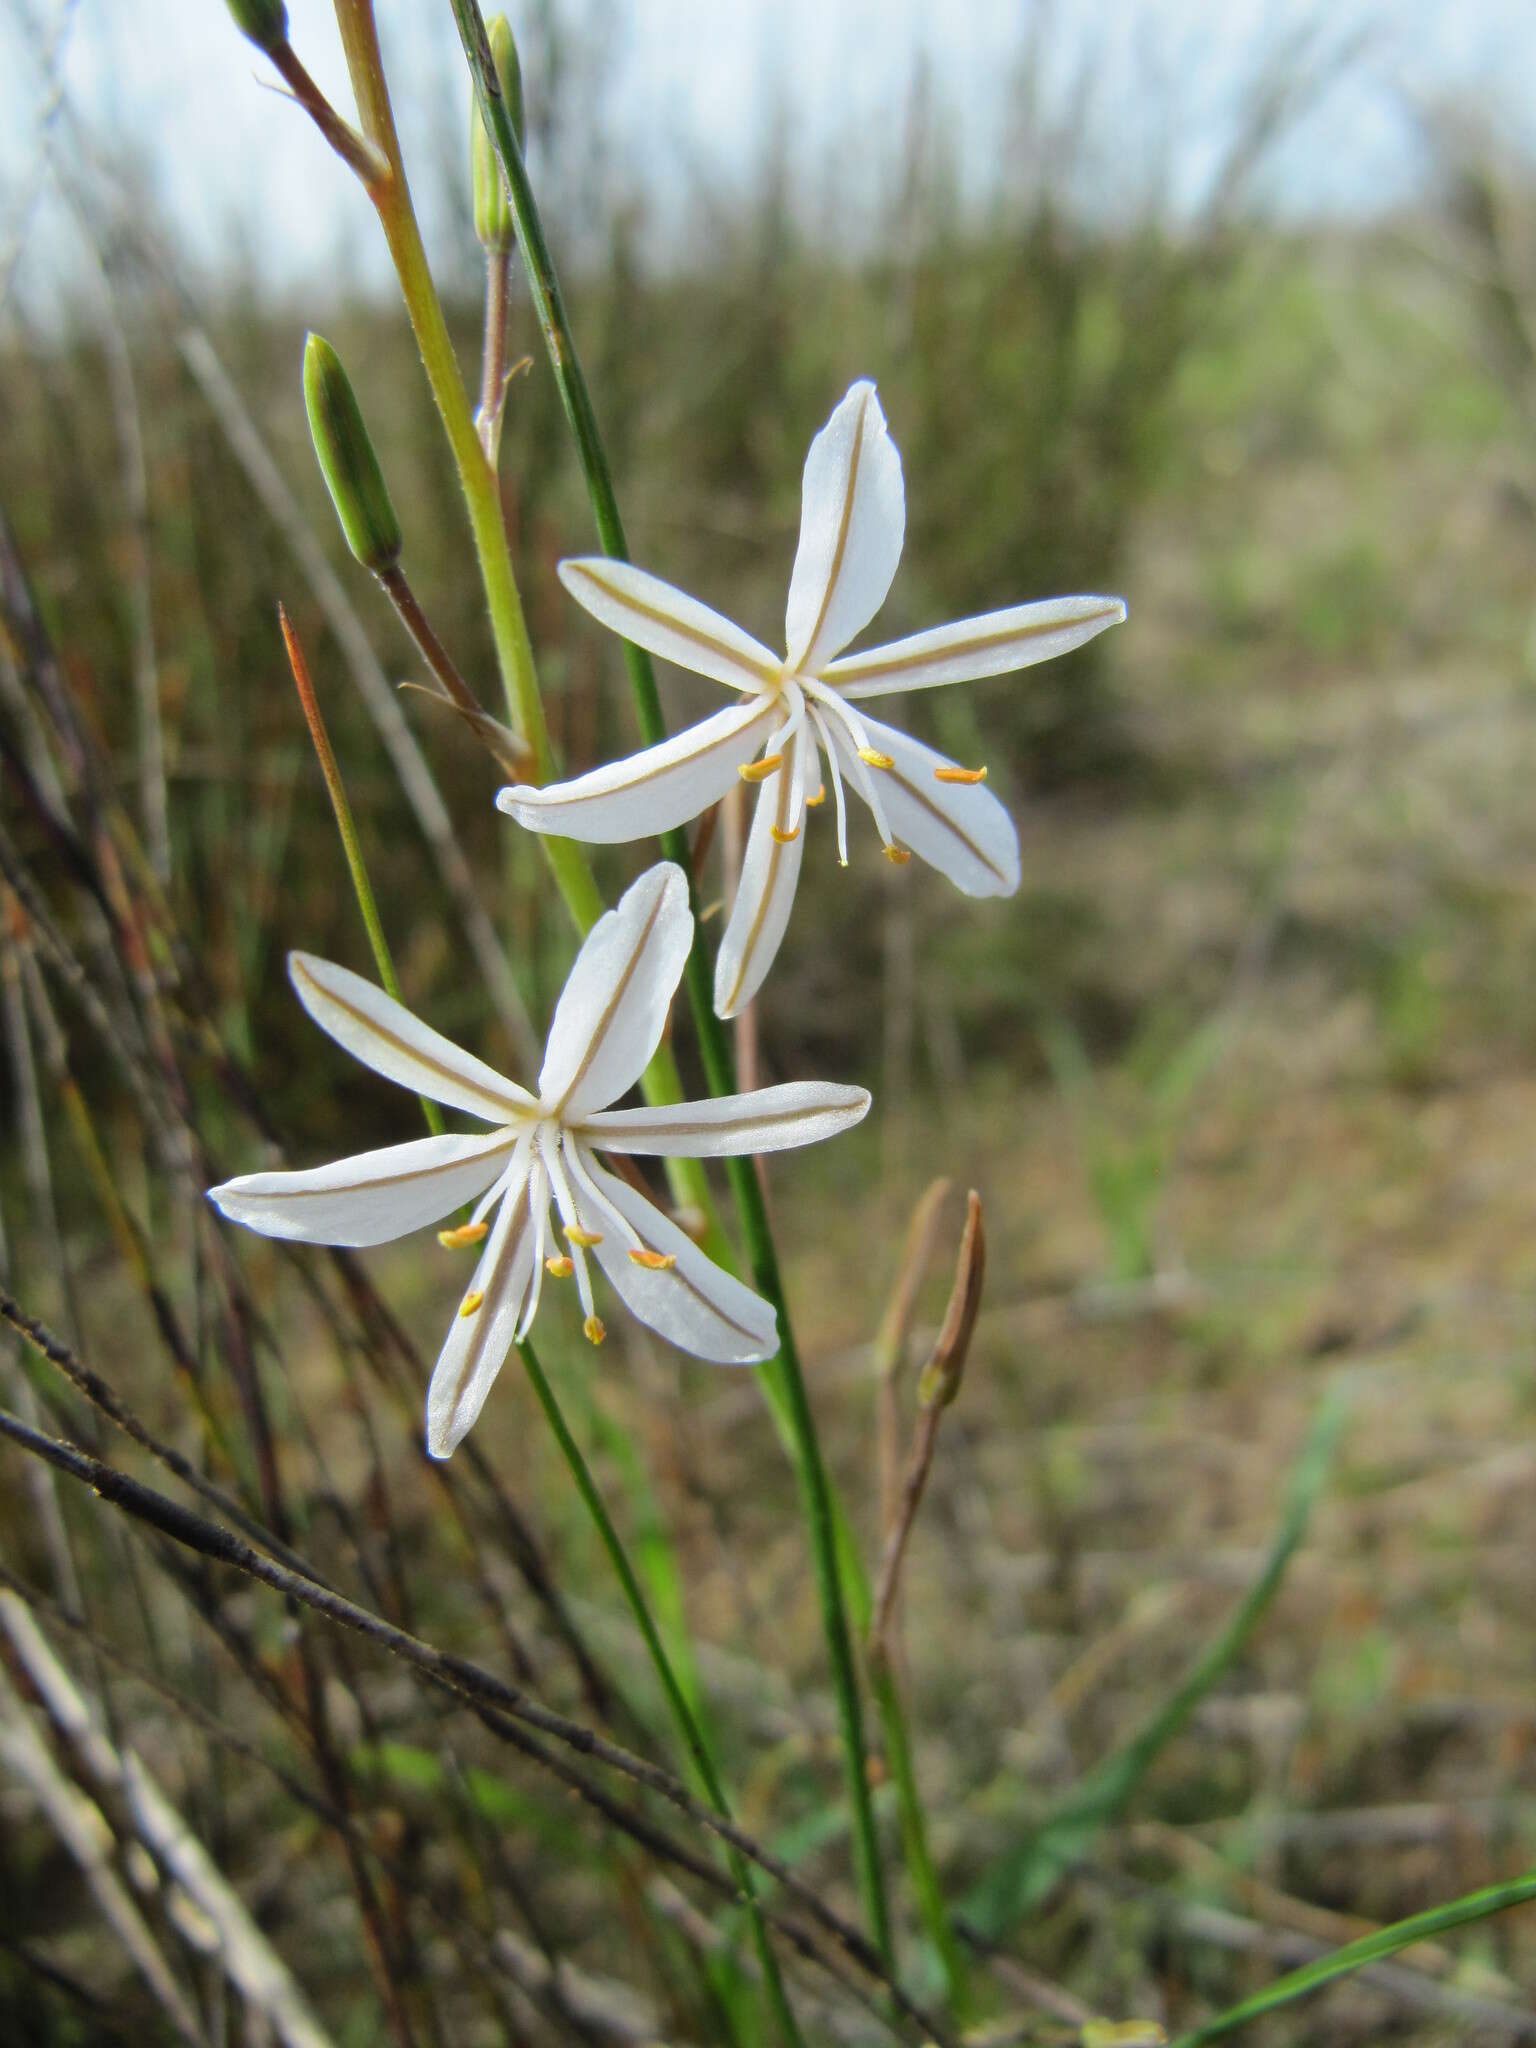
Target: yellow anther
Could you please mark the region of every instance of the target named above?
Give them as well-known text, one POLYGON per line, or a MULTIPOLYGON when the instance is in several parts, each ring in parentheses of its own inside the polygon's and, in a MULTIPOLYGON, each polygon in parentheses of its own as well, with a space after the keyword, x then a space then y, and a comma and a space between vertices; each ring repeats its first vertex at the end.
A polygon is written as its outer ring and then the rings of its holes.
POLYGON ((586 1318, 583 1324, 583 1333, 593 1345, 601 1345, 606 1336, 606 1327, 602 1320, 594 1314, 586 1318))
POLYGON ((910 862, 912 856, 909 850, 892 843, 884 844, 883 852, 888 861, 895 865, 904 865, 910 862))
POLYGON ((628 1251, 628 1258, 635 1264, 648 1270, 657 1271, 669 1270, 677 1264, 676 1254, 664 1254, 658 1251, 644 1248, 633 1248, 628 1251))
POLYGON ((769 828, 772 839, 779 844, 790 844, 800 835, 801 826, 797 824, 792 830, 785 831, 772 824, 769 828))
POLYGON ((574 1270, 574 1262, 570 1257, 563 1255, 554 1255, 545 1259, 545 1270, 554 1277, 559 1278, 569 1277, 574 1270))
POLYGON ((858 752, 859 759, 874 768, 888 770, 894 767, 894 758, 868 747, 859 747, 858 752))
POLYGON ((476 1290, 469 1293, 464 1299, 459 1312, 460 1318, 467 1318, 473 1316, 481 1307, 485 1296, 482 1291, 476 1290))
POLYGON ((597 1246, 603 1241, 602 1234, 588 1231, 574 1224, 563 1225, 565 1237, 572 1243, 587 1248, 597 1246))
POLYGON ((755 784, 766 780, 778 770, 782 763, 783 757, 782 753, 773 753, 765 756, 754 762, 740 765, 738 771, 740 778, 747 783, 755 784))
POLYGON ((488 1233, 489 1225, 482 1220, 438 1231, 437 1236, 439 1244, 449 1250, 461 1249, 483 1240, 488 1233))
POLYGON ((806 808, 812 808, 818 806, 824 802, 826 797, 826 791, 824 786, 818 788, 814 795, 806 797, 804 801, 806 808))
POLYGON ((947 784, 970 785, 980 784, 987 779, 987 767, 983 765, 975 769, 967 769, 954 766, 937 767, 933 772, 935 781, 947 784))

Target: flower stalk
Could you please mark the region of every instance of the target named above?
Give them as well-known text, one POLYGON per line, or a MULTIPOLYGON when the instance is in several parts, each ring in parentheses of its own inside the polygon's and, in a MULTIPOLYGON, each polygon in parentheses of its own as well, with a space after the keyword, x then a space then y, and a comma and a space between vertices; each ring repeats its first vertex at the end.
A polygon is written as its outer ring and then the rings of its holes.
MULTIPOLYGON (((712 1807, 727 1822, 731 1813, 714 1761, 602 1498, 528 1338, 547 1275, 576 1286, 588 1339, 599 1345, 607 1332, 594 1310, 589 1254, 632 1312, 686 1350, 724 1364, 750 1364, 771 1355, 776 1340, 774 1311, 712 1262, 644 1197, 596 1164, 594 1148, 619 1154, 728 1156, 813 1142, 859 1121, 870 1106, 865 1090, 804 1082, 677 1109, 612 1109, 645 1068, 663 1029, 693 932, 683 876, 662 864, 641 877, 589 935, 556 1008, 536 1099, 441 1037, 362 977, 308 956, 292 955, 289 969, 299 997, 320 1027, 375 1070, 491 1125, 485 1134, 431 1137, 307 1171, 250 1174, 209 1191, 221 1213, 264 1234, 306 1242, 364 1245, 383 1242, 478 1197, 472 1221, 438 1233, 445 1250, 484 1245, 433 1372, 427 1407, 427 1445, 433 1458, 448 1458, 471 1426, 514 1343, 652 1659, 686 1755, 712 1807), (551 1203, 558 1213, 565 1251, 549 1221, 551 1203)), ((746 1861, 733 1845, 727 1860, 748 1912, 768 2000, 786 2048, 801 2042, 746 1861)), ((386 983, 396 979, 375 909, 369 921, 386 983)))
MULTIPOLYGON (((891 1924, 868 1779, 862 1708, 838 1556, 833 1501, 791 1325, 762 1187, 750 1158, 727 1160, 727 1171, 756 1285, 778 1312, 780 1353, 759 1375, 800 1483, 838 1706, 860 1888, 871 1933, 888 1965, 895 1957, 891 1924)), ((533 303, 580 458, 602 547, 609 557, 628 560, 626 540, 606 453, 571 333, 552 258, 496 71, 478 0, 450 0, 483 115, 505 172, 533 303)), ((714 1013, 712 980, 705 946, 695 941, 684 974, 710 1095, 734 1093, 733 1061, 724 1026, 714 1013)), ((651 661, 643 649, 625 640, 624 654, 642 736, 648 745, 659 743, 667 733, 651 661)), ((660 837, 664 854, 684 870, 695 912, 697 893, 687 836, 677 827, 660 837)))

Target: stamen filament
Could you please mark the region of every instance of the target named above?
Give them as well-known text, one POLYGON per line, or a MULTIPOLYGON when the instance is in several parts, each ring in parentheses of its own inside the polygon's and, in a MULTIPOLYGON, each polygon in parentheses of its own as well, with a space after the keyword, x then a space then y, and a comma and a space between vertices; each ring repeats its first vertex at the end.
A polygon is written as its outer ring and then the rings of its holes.
POLYGON ((816 704, 810 703, 807 707, 809 717, 826 758, 834 795, 839 865, 845 868, 848 864, 845 794, 834 741, 827 723, 816 704))

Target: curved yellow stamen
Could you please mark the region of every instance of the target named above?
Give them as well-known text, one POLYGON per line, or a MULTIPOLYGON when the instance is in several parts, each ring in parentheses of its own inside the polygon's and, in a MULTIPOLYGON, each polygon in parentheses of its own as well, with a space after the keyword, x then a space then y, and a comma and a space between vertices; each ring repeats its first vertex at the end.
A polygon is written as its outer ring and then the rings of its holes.
POLYGON ((987 768, 985 764, 975 769, 967 769, 955 766, 937 767, 933 772, 935 780, 941 783, 963 785, 975 785, 984 782, 987 776, 987 768))
POLYGON ((770 824, 769 828, 772 839, 779 844, 789 844, 799 837, 801 827, 797 824, 793 829, 786 831, 781 829, 776 825, 770 824))
POLYGON ((640 1248, 633 1248, 628 1251, 628 1258, 635 1264, 648 1270, 661 1271, 670 1269, 677 1264, 676 1254, 665 1254, 655 1250, 640 1248))
POLYGON ((545 1270, 555 1278, 568 1278, 574 1272, 574 1262, 570 1257, 563 1255, 555 1255, 545 1258, 545 1270))
POLYGON ((783 760, 782 752, 766 755, 754 762, 740 765, 738 769, 739 776, 744 782, 755 784, 764 781, 778 770, 783 760))
POLYGON ((567 1224, 562 1227, 569 1242, 588 1249, 603 1242, 602 1234, 588 1231, 574 1224, 567 1224))
POLYGON ((810 808, 818 806, 826 800, 826 789, 822 785, 815 794, 804 799, 805 807, 810 808))
POLYGON ((869 747, 861 747, 857 750, 859 759, 868 765, 877 769, 888 770, 894 766, 894 758, 869 747))
POLYGON ((600 1346, 606 1336, 606 1327, 602 1320, 594 1314, 586 1318, 583 1324, 583 1333, 592 1344, 600 1346))
POLYGON ((459 1311, 459 1315, 461 1319, 473 1316, 481 1308, 484 1298, 483 1290, 475 1290, 466 1295, 459 1311))
POLYGON ((467 1247, 483 1240, 488 1233, 489 1225, 483 1221, 477 1221, 442 1230, 437 1233, 438 1242, 445 1249, 454 1250, 467 1247))
POLYGON ((894 865, 904 865, 910 862, 912 856, 910 851, 890 842, 883 847, 884 856, 894 865))

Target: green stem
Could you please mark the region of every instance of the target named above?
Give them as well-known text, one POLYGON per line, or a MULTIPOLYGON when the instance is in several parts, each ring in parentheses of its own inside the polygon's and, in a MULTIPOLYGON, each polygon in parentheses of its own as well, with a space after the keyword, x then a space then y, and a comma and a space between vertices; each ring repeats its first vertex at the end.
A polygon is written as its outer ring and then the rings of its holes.
MULTIPOLYGON (((569 1428, 555 1394, 530 1342, 523 1341, 517 1347, 530 1381, 590 1517, 599 1534, 656 1671, 677 1732, 706 1797, 722 1819, 731 1820, 731 1810, 705 1738, 665 1648, 638 1579, 581 1450, 569 1428)), ((734 1845, 726 1844, 728 1867, 747 1907, 755 1946, 774 2016, 782 2038, 792 2048, 800 2048, 801 2038, 757 1901, 756 1884, 749 1864, 734 1845)))
MULTIPOLYGON (((888 1966, 895 1958, 868 1779, 860 1697, 837 1554, 831 1493, 794 1340, 760 1182, 749 1159, 727 1162, 753 1277, 778 1314, 781 1345, 778 1358, 759 1372, 776 1414, 788 1422, 811 1544, 840 1717, 860 1883, 871 1932, 888 1966)), ((501 97, 478 0, 451 0, 483 117, 506 174, 530 291, 582 466, 602 548, 612 559, 629 559, 610 469, 535 200, 505 103, 501 97)), ((710 972, 698 926, 685 977, 708 1085, 713 1096, 734 1092, 733 1060, 724 1028, 714 1013, 710 972)), ((626 641, 624 651, 642 739, 650 746, 667 736, 654 671, 646 651, 626 641)), ((662 851, 687 875, 695 914, 699 908, 688 840, 680 829, 661 834, 662 851)))
MULTIPOLYGON (((396 1003, 402 1000, 400 987, 371 884, 350 804, 300 643, 283 606, 279 604, 279 620, 295 685, 333 810, 359 909, 383 986, 396 1003)), ((438 1105, 427 1096, 418 1096, 429 1131, 435 1136, 443 1136, 445 1125, 438 1105)))

